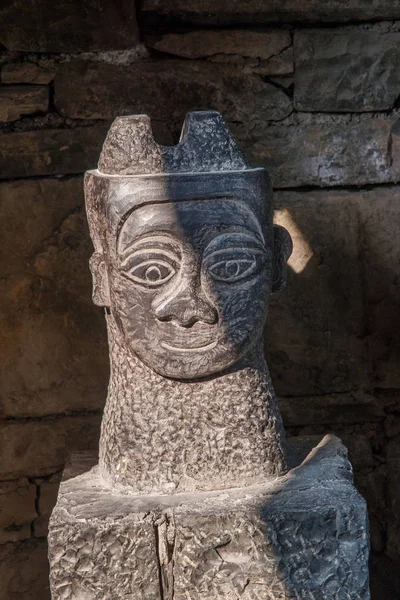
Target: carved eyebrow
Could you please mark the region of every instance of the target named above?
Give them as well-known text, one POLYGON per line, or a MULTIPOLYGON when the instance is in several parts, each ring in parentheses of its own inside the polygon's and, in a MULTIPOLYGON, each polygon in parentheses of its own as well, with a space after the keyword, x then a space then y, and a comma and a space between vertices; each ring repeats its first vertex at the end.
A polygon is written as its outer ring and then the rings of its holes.
POLYGON ((237 232, 225 232, 213 238, 206 247, 203 254, 207 254, 216 250, 224 250, 224 249, 245 247, 250 248, 252 247, 261 250, 265 250, 264 241, 254 234, 247 232, 237 232))
POLYGON ((119 239, 118 249, 121 256, 124 257, 129 254, 138 250, 151 250, 154 252, 160 251, 165 252, 171 251, 181 259, 181 244, 176 238, 170 235, 157 233, 151 234, 147 233, 132 242, 124 244, 119 239))
POLYGON ((140 259, 141 255, 145 259, 151 259, 150 256, 157 257, 162 257, 170 259, 170 261, 176 264, 180 260, 180 256, 166 249, 157 247, 150 246, 148 247, 131 249, 123 255, 120 265, 123 267, 130 264, 134 258, 140 259))

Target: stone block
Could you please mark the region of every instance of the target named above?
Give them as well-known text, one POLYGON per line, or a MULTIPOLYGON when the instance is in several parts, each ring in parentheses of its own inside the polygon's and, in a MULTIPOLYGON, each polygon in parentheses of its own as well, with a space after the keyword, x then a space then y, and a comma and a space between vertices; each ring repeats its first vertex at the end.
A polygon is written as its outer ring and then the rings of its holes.
POLYGON ((88 600, 125 598, 135 600, 163 598, 210 600, 238 598, 245 600, 263 598, 308 600, 313 597, 323 600, 368 600, 368 529, 365 503, 354 488, 345 449, 337 438, 327 436, 313 449, 312 440, 294 441, 294 454, 303 462, 284 476, 261 485, 213 492, 159 496, 130 496, 117 494, 103 484, 96 467, 90 469, 90 461, 83 457, 65 474, 56 508, 51 519, 49 542, 52 598, 67 600, 82 598, 88 600))
MULTIPOLYGON (((370 538, 371 548, 373 552, 384 552, 386 549, 387 533, 387 510, 386 501, 388 485, 388 470, 386 465, 382 464, 373 468, 363 469, 355 472, 355 485, 367 502, 370 525, 370 538)), ((398 519, 397 514, 390 522, 389 531, 398 529, 397 523, 398 519)))
POLYGON ((5 0, 1 3, 0 14, 0 41, 9 51, 46 52, 69 52, 122 50, 132 48, 138 40, 138 32, 135 15, 135 6, 133 0, 121 0, 117 3, 100 0, 87 0, 83 3, 79 0, 72 0, 68 2, 54 2, 50 0, 5 0))
POLYGON ((11 542, 16 542, 30 538, 31 534, 31 523, 37 516, 35 505, 36 497, 36 485, 32 484, 25 477, 17 480, 11 481, 0 482, 0 544, 11 542))
POLYGON ((281 53, 292 44, 290 32, 286 30, 266 31, 239 30, 233 29, 211 30, 207 29, 181 33, 168 33, 158 36, 146 36, 145 41, 146 45, 159 51, 185 58, 193 59, 210 57, 221 54, 227 56, 238 55, 242 57, 267 60, 281 53))
POLYGON ((2 379, 0 385, 0 415, 14 418, 58 414, 68 411, 96 410, 102 408, 107 390, 108 358, 102 311, 93 310, 91 298, 91 278, 87 263, 92 250, 83 207, 82 181, 79 177, 65 180, 52 179, 8 182, 0 185, 0 311, 3 317, 0 338, 0 356, 7 364, 7 377, 2 379))
POLYGON ((38 112, 42 113, 47 112, 49 101, 49 89, 47 86, 35 85, 23 85, 11 86, 0 86, 0 122, 9 122, 18 120, 23 115, 30 115, 38 112))
POLYGON ((380 422, 384 420, 385 413, 380 402, 371 395, 361 392, 328 395, 286 398, 279 398, 279 407, 285 427, 297 427, 309 425, 334 425, 341 424, 348 425, 352 424, 380 422))
POLYGON ((44 84, 50 83, 55 78, 55 69, 51 67, 43 67, 31 62, 23 62, 19 63, 8 63, 3 66, 1 70, 1 81, 8 84, 13 83, 44 84))
POLYGON ((275 212, 275 223, 285 226, 293 238, 293 253, 288 262, 289 268, 287 288, 277 297, 272 297, 266 331, 265 341, 267 360, 278 396, 303 396, 327 394, 355 389, 363 384, 366 376, 365 363, 366 359, 365 348, 362 342, 363 322, 362 275, 359 260, 357 202, 360 196, 357 192, 333 191, 315 191, 311 192, 279 192, 274 194, 275 212))
POLYGON ((393 600, 397 595, 400 588, 400 574, 398 564, 398 559, 392 560, 383 554, 371 555, 370 567, 371 575, 371 598, 374 600, 393 600))
POLYGON ((400 75, 397 66, 400 59, 400 33, 392 33, 382 34, 347 28, 342 30, 317 30, 296 32, 294 39, 294 47, 296 67, 295 78, 295 106, 299 111, 338 112, 355 112, 388 110, 393 107, 399 95, 400 75))
POLYGON ((0 600, 50 600, 50 593, 48 579, 47 545, 45 541, 30 541, 0 546, 0 600))
POLYGON ((400 249, 397 240, 397 226, 400 216, 400 208, 398 200, 400 187, 376 188, 363 193, 359 206, 361 257, 365 274, 363 285, 366 307, 366 340, 371 361, 374 387, 395 389, 400 387, 400 374, 399 370, 400 352, 398 341, 400 334, 400 316, 399 312, 400 292, 400 281, 398 275, 400 256, 400 249))
POLYGON ((156 15, 168 18, 177 18, 190 23, 213 25, 246 24, 302 21, 300 22, 342 22, 387 19, 400 19, 400 0, 350 0, 345 3, 341 0, 301 0, 247 0, 245 3, 239 0, 233 0, 228 3, 224 0, 144 0, 141 4, 142 17, 152 18, 156 15))
POLYGON ((132 64, 128 71, 125 66, 118 66, 75 60, 60 65, 55 81, 55 103, 58 111, 64 116, 76 119, 110 119, 118 115, 137 113, 147 113, 151 118, 168 122, 178 130, 188 110, 216 109, 221 112, 227 121, 255 122, 282 119, 292 111, 292 103, 288 96, 281 90, 263 81, 262 77, 255 74, 244 73, 229 65, 200 61, 184 60, 140 61, 132 64))
POLYGON ((53 473, 63 467, 68 450, 74 450, 79 451, 97 448, 98 438, 100 431, 100 416, 96 415, 84 415, 86 416, 62 417, 50 419, 17 422, 13 421, 0 423, 0 434, 2 441, 0 449, 0 479, 14 479, 24 475, 39 476, 53 473))
POLYGON ((391 525, 387 527, 387 555, 398 562, 400 555, 400 525, 398 516, 400 508, 400 435, 391 440, 387 445, 386 454, 388 465, 388 472, 386 492, 387 496, 387 521, 391 525))
POLYGON ((238 139, 241 147, 252 164, 265 167, 271 175, 274 187, 279 188, 309 186, 320 186, 358 185, 396 181, 399 177, 400 169, 393 162, 390 141, 392 137, 391 125, 383 119, 375 118, 356 123, 335 123, 330 120, 290 126, 275 125, 265 129, 238 132, 238 139))
POLYGON ((92 127, 80 127, 69 129, 45 129, 33 131, 5 133, 0 137, 0 177, 4 179, 11 178, 19 178, 44 175, 57 175, 83 173, 86 169, 95 168, 100 151, 107 132, 107 127, 101 125, 92 127))
POLYGON ((56 503, 60 482, 58 481, 44 481, 39 485, 38 502, 37 501, 38 509, 38 516, 34 523, 34 537, 46 537, 48 533, 48 524, 51 513, 56 503))

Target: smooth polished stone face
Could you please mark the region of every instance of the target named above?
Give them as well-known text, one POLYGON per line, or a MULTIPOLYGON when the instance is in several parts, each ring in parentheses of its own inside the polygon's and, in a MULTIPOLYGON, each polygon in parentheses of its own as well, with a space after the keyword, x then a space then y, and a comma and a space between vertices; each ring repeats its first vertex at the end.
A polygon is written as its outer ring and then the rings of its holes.
POLYGON ((147 205, 133 210, 123 222, 117 242, 117 260, 109 270, 111 309, 128 345, 145 364, 163 376, 174 378, 190 379, 207 376, 224 370, 243 357, 260 336, 265 322, 272 278, 272 240, 265 240, 257 218, 240 199, 213 199, 173 202, 147 205))

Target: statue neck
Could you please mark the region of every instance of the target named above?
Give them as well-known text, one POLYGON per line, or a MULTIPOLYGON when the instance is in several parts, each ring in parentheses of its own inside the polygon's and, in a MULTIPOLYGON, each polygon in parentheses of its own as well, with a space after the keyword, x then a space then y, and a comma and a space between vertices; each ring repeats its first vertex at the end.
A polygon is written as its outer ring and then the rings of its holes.
POLYGON ((222 489, 232 487, 242 487, 264 482, 266 478, 281 474, 285 467, 282 447, 283 429, 267 366, 263 357, 261 342, 241 362, 227 372, 202 380, 172 380, 155 373, 130 352, 112 316, 107 315, 110 351, 111 373, 107 400, 102 423, 100 447, 100 464, 103 475, 113 486, 123 491, 140 494, 222 489))

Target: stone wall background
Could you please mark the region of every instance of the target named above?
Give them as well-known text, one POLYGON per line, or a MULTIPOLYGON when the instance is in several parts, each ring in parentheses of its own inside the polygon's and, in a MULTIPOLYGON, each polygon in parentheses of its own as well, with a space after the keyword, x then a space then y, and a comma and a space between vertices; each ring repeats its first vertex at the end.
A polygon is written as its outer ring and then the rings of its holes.
POLYGON ((108 362, 103 315, 92 304, 88 261, 91 251, 83 205, 82 173, 95 165, 109 124, 116 115, 145 112, 151 116, 157 141, 176 143, 186 110, 214 108, 222 112, 251 162, 269 168, 275 188, 276 220, 289 228, 295 241, 287 290, 273 300, 266 336, 266 350, 288 435, 334 432, 348 444, 358 487, 368 501, 371 525, 373 600, 395 600, 400 584, 400 245, 398 241, 400 202, 400 0, 326 0, 247 0, 143 0, 137 8, 138 28, 133 0, 95 1, 5 0, 0 6, 0 316, 0 352, 2 371, 0 394, 0 600, 45 600, 49 597, 46 554, 47 521, 56 497, 58 482, 67 452, 96 447, 108 375, 108 362))

